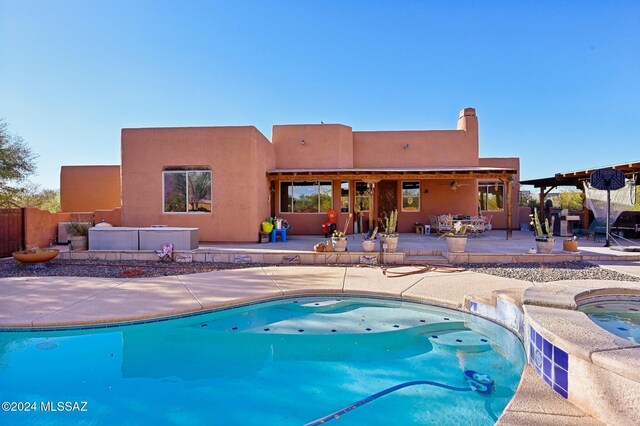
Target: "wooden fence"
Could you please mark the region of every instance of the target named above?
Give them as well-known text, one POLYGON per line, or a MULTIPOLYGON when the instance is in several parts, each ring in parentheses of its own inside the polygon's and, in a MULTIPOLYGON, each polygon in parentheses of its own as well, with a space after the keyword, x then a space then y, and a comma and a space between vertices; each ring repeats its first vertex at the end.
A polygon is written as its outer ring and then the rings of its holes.
POLYGON ((0 209, 0 258, 5 257, 10 257, 12 252, 18 251, 24 249, 24 209, 0 209))

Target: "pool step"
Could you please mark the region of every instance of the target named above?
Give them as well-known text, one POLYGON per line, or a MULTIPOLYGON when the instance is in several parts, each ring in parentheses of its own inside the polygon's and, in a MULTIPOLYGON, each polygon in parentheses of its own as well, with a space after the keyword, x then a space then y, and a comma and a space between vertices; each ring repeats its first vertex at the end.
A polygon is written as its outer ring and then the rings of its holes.
POLYGON ((491 349, 491 340, 487 337, 472 331, 466 330, 462 331, 458 331, 439 333, 441 334, 435 333, 427 337, 432 344, 455 350, 460 350, 464 352, 483 352, 491 349))

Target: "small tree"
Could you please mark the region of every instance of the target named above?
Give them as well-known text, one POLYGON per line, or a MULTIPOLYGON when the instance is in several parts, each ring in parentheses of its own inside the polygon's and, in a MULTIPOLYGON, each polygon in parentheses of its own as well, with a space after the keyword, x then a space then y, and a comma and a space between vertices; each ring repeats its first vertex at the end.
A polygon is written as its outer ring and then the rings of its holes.
POLYGON ((19 202, 19 195, 25 189, 18 185, 25 181, 27 177, 35 172, 36 167, 35 162, 36 156, 20 136, 11 134, 5 121, 0 119, 0 207, 20 207, 19 202))
POLYGON ((571 191, 569 190, 560 192, 556 198, 556 203, 558 208, 565 209, 576 211, 582 210, 583 208, 584 193, 581 191, 571 191))

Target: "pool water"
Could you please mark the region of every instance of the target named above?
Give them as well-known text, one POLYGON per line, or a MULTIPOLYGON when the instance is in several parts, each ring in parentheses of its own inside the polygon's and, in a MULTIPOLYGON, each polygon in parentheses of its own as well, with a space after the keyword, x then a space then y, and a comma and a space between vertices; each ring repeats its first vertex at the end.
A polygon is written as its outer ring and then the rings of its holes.
POLYGON ((43 424, 188 424, 297 425, 309 423, 394 386, 406 385, 337 415, 343 421, 331 423, 378 425, 401 424, 476 425, 493 424, 515 392, 525 364, 524 350, 516 336, 494 323, 460 312, 404 302, 367 298, 303 297, 263 303, 164 321, 108 328, 0 333, 0 400, 7 401, 36 402, 37 412, 0 412, 0 423, 43 424), (42 411, 41 402, 86 402, 85 411, 42 411), (471 389, 465 371, 493 379, 493 389, 483 393, 471 389))
POLYGON ((640 301, 611 301, 605 302, 591 303, 580 307, 579 310, 588 315, 591 320, 606 330, 618 336, 635 343, 640 343, 640 301))

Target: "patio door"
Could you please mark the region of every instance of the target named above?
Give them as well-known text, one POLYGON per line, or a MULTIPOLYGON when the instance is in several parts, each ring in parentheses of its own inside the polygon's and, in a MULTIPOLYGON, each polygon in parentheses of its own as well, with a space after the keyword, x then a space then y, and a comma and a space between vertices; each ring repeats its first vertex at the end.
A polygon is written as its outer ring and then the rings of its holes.
POLYGON ((382 180, 377 184, 378 188, 378 217, 383 218, 387 215, 392 211, 398 207, 397 200, 397 181, 389 180, 382 180))

